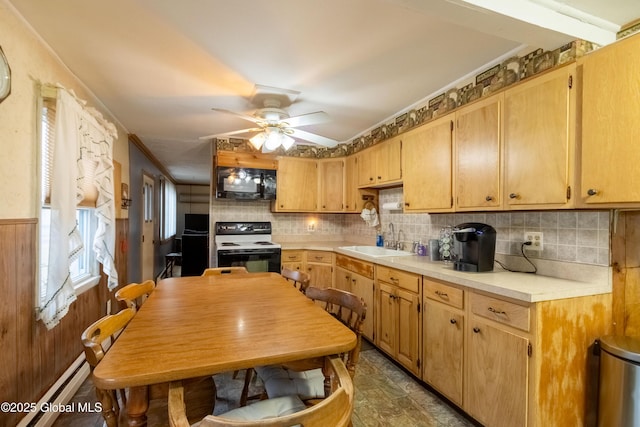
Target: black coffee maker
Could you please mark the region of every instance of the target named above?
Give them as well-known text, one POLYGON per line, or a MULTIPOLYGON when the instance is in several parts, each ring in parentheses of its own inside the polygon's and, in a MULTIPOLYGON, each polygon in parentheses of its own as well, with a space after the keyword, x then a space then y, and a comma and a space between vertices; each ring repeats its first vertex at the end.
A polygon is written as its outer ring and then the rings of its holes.
POLYGON ((496 236, 496 231, 492 226, 481 223, 470 222, 460 224, 455 227, 453 232, 455 237, 454 242, 454 246, 455 260, 453 264, 454 270, 462 271, 477 272, 492 271, 494 263, 496 236))

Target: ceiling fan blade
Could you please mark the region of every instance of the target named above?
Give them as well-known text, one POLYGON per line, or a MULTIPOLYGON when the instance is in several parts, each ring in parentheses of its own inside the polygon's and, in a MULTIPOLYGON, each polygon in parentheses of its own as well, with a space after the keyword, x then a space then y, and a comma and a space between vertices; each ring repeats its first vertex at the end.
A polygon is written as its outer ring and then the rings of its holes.
POLYGON ((298 129, 289 128, 293 131, 291 135, 296 138, 311 142, 322 146, 329 147, 335 147, 338 143, 338 141, 318 135, 298 129))
POLYGON ((258 123, 263 121, 264 120, 255 117, 240 113, 224 109, 214 108, 211 109, 214 111, 232 115, 254 123, 258 123))
POLYGON ((258 127, 256 128, 249 128, 235 131, 216 134, 204 136, 199 137, 200 140, 204 140, 218 137, 229 136, 238 134, 254 132, 258 132, 263 130, 263 128, 258 127))
POLYGON ((287 123, 290 127, 294 127, 310 125, 315 124, 325 123, 330 121, 328 114, 322 111, 316 112, 300 115, 281 120, 287 123))

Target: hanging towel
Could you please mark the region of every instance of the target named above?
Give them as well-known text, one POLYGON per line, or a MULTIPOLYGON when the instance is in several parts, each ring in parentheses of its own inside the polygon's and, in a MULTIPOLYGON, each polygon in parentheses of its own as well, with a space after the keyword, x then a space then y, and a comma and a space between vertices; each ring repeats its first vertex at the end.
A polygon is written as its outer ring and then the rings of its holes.
POLYGON ((367 225, 371 227, 375 227, 379 225, 379 221, 378 214, 374 206, 370 209, 364 208, 362 211, 360 216, 361 216, 367 225))

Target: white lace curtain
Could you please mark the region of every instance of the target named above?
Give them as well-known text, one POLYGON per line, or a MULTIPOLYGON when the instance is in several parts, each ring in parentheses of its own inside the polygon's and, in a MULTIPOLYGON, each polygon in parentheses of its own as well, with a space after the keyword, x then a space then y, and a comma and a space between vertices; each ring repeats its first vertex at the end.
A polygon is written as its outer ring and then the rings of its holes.
POLYGON ((51 215, 48 272, 45 289, 40 292, 41 298, 39 316, 49 330, 53 328, 68 311, 70 304, 77 298, 70 277, 70 266, 83 249, 82 239, 76 223, 76 210, 78 203, 84 199, 85 180, 91 179, 98 190, 95 213, 99 222, 92 247, 108 279, 107 283, 110 290, 118 286, 118 277, 114 260, 115 252, 115 215, 112 150, 113 140, 118 136, 113 125, 101 119, 98 113, 85 107, 71 94, 63 88, 58 88, 57 93, 55 128, 55 147, 52 160, 51 191, 50 203, 51 215), (96 169, 93 174, 85 175, 86 165, 96 169))

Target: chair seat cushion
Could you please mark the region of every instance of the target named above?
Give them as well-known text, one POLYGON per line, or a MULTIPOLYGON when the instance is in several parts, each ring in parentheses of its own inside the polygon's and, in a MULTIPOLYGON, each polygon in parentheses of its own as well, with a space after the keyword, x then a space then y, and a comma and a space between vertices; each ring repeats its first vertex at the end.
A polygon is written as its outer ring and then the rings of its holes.
POLYGON ((252 421, 279 417, 289 415, 307 409, 304 403, 297 395, 289 395, 271 399, 262 400, 247 406, 237 408, 220 415, 219 417, 228 419, 252 421))
POLYGON ((302 371, 287 370, 279 366, 267 366, 254 368, 263 381, 265 390, 269 398, 275 398, 290 395, 297 395, 303 400, 314 399, 318 398, 321 399, 325 397, 324 382, 325 377, 321 369, 317 369, 302 371))

